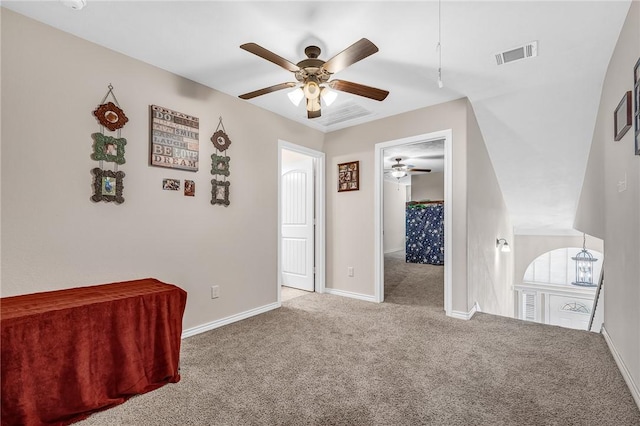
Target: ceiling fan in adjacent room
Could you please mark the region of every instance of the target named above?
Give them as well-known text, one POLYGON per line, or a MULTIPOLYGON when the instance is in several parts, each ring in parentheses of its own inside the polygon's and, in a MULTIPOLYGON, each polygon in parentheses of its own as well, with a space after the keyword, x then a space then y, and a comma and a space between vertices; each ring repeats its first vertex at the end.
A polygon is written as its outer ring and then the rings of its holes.
POLYGON ((327 105, 335 99, 336 94, 329 89, 350 93, 379 101, 384 100, 389 93, 388 91, 344 80, 330 80, 332 75, 365 58, 377 52, 377 46, 364 37, 327 61, 319 59, 321 51, 318 46, 308 46, 305 50, 306 58, 295 64, 254 43, 246 43, 239 47, 275 64, 293 73, 297 81, 282 83, 240 95, 239 97, 245 100, 284 89, 297 87, 294 91, 289 93, 289 97, 294 104, 299 105, 300 101, 305 98, 308 119, 321 117, 321 98, 327 105))
POLYGON ((385 169, 385 173, 389 173, 392 176, 399 179, 405 176, 410 173, 427 173, 431 172, 431 169, 416 168, 410 165, 406 165, 401 163, 401 158, 395 158, 396 164, 392 164, 391 169, 385 169))

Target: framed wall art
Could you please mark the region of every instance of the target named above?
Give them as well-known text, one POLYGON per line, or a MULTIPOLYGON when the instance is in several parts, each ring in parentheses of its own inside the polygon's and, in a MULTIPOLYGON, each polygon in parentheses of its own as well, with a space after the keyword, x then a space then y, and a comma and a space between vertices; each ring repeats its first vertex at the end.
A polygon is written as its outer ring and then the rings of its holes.
POLYGON ((614 140, 617 141, 621 140, 632 125, 632 91, 627 91, 614 111, 614 140))
POLYGON ((195 196, 195 182, 192 180, 185 180, 184 189, 184 196, 191 196, 191 197, 195 196))
POLYGON ((112 201, 118 204, 125 202, 122 194, 123 192, 123 179, 126 173, 119 171, 103 170, 99 168, 95 168, 91 170, 94 175, 94 193, 91 198, 95 202, 103 201, 110 202, 112 201))
POLYGON ((113 162, 117 164, 124 164, 126 160, 124 159, 125 150, 125 146, 127 142, 125 138, 116 138, 99 133, 92 134, 94 141, 94 152, 92 155, 92 160, 101 161, 113 162))
POLYGON ((229 190, 230 182, 226 181, 219 181, 215 179, 211 179, 212 187, 212 195, 211 204, 218 204, 226 206, 229 206, 230 203, 229 198, 229 190))
POLYGON ((338 192, 348 191, 359 190, 359 161, 350 162, 338 164, 338 192))
POLYGON ((165 178, 163 181, 162 186, 163 190, 169 190, 178 191, 180 188, 181 181, 179 179, 165 178))
POLYGON ((151 121, 150 165, 190 171, 198 172, 199 154, 199 119, 195 117, 155 105, 150 105, 151 121))

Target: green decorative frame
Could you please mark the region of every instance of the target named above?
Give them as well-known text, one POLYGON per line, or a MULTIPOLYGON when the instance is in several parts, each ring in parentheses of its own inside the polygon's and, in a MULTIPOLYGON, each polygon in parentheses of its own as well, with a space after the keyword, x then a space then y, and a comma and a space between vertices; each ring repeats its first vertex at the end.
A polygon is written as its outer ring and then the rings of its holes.
POLYGON ((126 161, 124 157, 125 153, 125 146, 127 142, 125 138, 115 138, 110 136, 106 136, 101 133, 95 133, 91 135, 94 139, 94 151, 92 155, 92 159, 98 161, 102 160, 119 164, 124 164, 126 161), (112 152, 115 148, 115 153, 112 152))
POLYGON ((219 156, 213 153, 211 156, 212 161, 212 165, 211 174, 218 175, 229 176, 230 174, 229 166, 230 158, 229 156, 219 156))
POLYGON ((218 204, 226 206, 229 206, 230 203, 229 198, 229 190, 230 182, 226 181, 219 181, 215 179, 211 179, 212 187, 212 195, 211 204, 215 205, 218 204))
POLYGON ((94 193, 91 198, 92 201, 97 202, 103 201, 110 202, 112 201, 118 204, 124 203, 123 192, 123 180, 125 173, 121 171, 116 172, 109 170, 104 170, 99 168, 95 168, 91 170, 94 175, 94 181, 93 183, 94 193))

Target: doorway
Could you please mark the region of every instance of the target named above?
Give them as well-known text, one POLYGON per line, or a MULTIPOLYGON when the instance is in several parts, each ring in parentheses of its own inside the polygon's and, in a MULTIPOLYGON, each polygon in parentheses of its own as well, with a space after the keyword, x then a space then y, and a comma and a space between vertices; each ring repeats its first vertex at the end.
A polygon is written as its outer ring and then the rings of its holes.
POLYGON ((384 236, 383 232, 384 214, 384 150, 404 145, 408 146, 433 141, 444 140, 444 255, 444 309, 447 316, 451 312, 452 306, 451 294, 452 290, 451 256, 452 250, 451 226, 452 222, 452 211, 450 207, 452 196, 452 132, 451 129, 442 131, 418 135, 410 137, 376 144, 375 149, 375 184, 374 195, 375 245, 374 249, 375 253, 375 298, 378 303, 384 301, 384 236))
POLYGON ((324 170, 325 158, 324 153, 283 141, 279 141, 278 156, 278 260, 277 295, 278 304, 282 302, 282 287, 310 292, 324 292, 325 237, 324 226, 324 170))

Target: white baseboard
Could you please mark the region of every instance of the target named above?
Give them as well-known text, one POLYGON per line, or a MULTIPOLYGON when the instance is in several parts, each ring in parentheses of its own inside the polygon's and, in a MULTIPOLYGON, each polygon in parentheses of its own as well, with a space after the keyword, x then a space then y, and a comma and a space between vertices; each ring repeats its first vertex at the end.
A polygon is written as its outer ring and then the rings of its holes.
POLYGON ((468 312, 452 310, 452 311, 447 313, 447 316, 454 318, 465 320, 469 320, 473 317, 475 313, 479 311, 478 303, 474 303, 472 309, 468 312))
POLYGON ((623 377, 638 407, 640 408, 640 390, 638 386, 634 381, 632 376, 625 364, 622 358, 616 348, 610 336, 606 330, 605 326, 603 324, 602 329, 602 333, 608 346, 623 377))
POLYGON ((376 302, 375 297, 373 296, 352 292, 330 288, 325 287, 324 292, 325 294, 329 294, 352 298, 365 301, 372 302, 376 302))
POLYGON ((405 249, 404 245, 403 247, 394 249, 389 249, 384 251, 384 254, 388 254, 391 253, 405 250, 405 249))
POLYGON ((277 302, 271 304, 256 308, 227 317, 184 330, 183 330, 181 338, 183 339, 189 337, 227 325, 257 315, 279 308, 281 304, 277 302))

